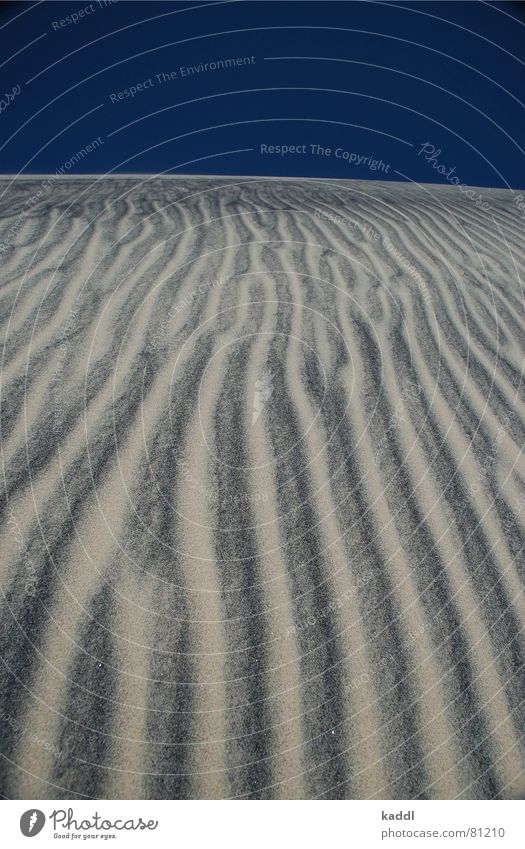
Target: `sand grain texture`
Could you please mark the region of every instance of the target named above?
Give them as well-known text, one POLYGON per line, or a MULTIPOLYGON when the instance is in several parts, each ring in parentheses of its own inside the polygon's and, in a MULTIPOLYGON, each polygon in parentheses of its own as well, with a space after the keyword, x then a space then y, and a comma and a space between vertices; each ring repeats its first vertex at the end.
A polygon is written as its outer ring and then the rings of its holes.
POLYGON ((524 228, 508 191, 484 190, 492 211, 485 214, 456 188, 373 182, 187 177, 67 178, 42 191, 43 178, 0 179, 1 457, 1 792, 7 798, 512 798, 525 795, 524 422, 524 228))

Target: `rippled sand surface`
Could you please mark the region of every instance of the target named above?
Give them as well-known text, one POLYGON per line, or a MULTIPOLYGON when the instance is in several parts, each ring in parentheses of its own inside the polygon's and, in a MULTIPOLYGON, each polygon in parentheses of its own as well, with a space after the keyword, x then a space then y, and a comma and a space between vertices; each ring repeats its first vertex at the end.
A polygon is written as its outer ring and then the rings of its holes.
POLYGON ((1 462, 1 793, 10 798, 508 798, 525 795, 525 767, 524 438, 524 225, 508 191, 482 190, 491 210, 485 213, 458 188, 393 183, 201 177, 51 179, 0 180, 1 462))

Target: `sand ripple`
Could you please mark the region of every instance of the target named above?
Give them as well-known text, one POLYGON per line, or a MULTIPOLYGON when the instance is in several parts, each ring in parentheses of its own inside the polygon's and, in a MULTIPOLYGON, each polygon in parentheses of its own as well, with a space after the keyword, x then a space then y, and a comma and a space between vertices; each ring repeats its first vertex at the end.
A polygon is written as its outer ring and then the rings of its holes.
POLYGON ((523 227, 507 191, 491 189, 489 217, 453 187, 366 182, 225 178, 65 178, 39 194, 42 179, 0 181, 2 363, 0 425, 2 459, 0 639, 2 794, 16 798, 505 798, 525 795, 524 480, 524 394, 523 227))

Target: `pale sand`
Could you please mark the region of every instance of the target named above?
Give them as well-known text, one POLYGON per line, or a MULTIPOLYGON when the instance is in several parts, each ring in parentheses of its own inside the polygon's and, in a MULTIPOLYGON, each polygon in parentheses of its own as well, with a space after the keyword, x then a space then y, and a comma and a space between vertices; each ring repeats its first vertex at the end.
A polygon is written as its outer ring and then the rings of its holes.
POLYGON ((524 480, 524 303, 520 280, 525 265, 524 228, 509 191, 483 189, 492 211, 485 214, 457 188, 373 182, 198 177, 61 178, 42 192, 43 177, 0 180, 2 517, 1 522, 1 793, 8 798, 511 798, 525 795, 524 480))

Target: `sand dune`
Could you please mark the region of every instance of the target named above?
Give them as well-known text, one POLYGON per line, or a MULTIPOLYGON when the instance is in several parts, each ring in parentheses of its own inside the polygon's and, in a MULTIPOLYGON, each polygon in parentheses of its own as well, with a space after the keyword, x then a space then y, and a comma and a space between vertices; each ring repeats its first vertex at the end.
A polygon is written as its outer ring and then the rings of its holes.
POLYGON ((492 210, 487 214, 456 188, 373 182, 201 177, 57 179, 0 179, 1 453, 1 792, 8 798, 506 798, 525 795, 524 480, 524 396, 523 225, 509 191, 483 190, 492 210))

